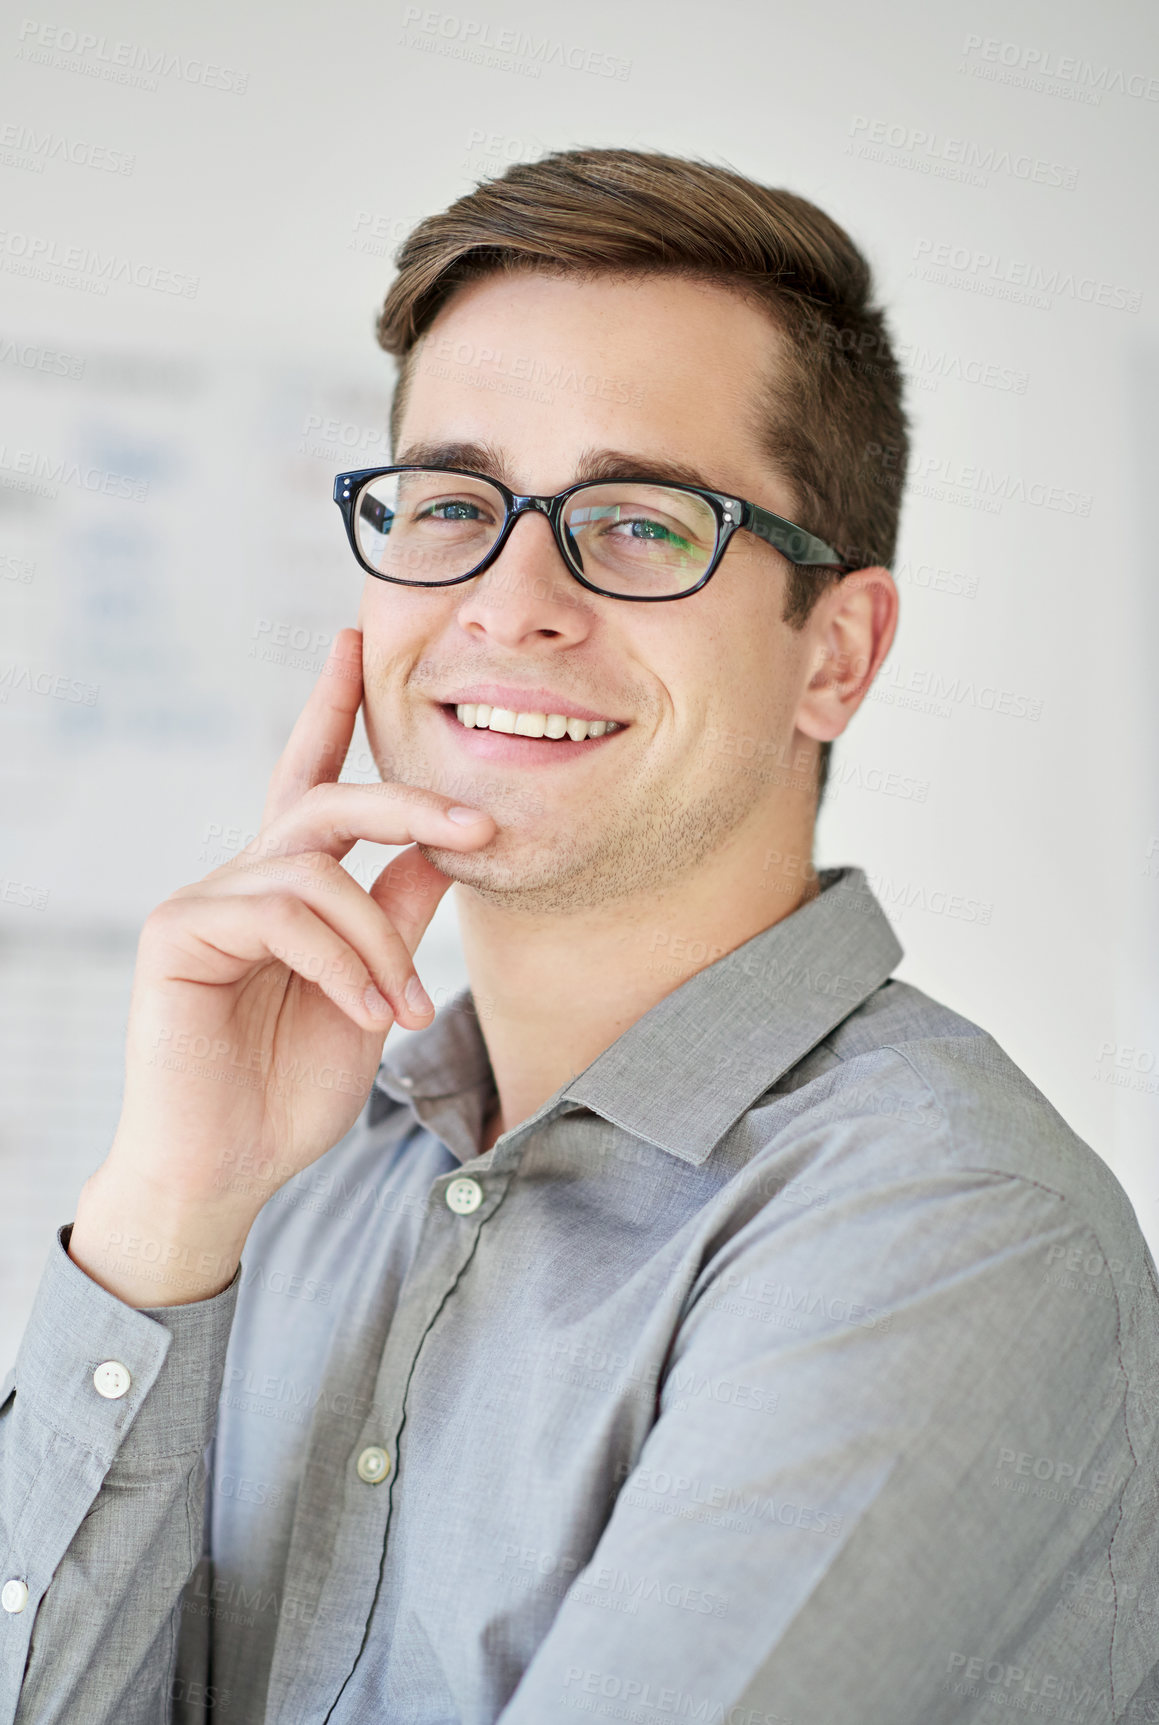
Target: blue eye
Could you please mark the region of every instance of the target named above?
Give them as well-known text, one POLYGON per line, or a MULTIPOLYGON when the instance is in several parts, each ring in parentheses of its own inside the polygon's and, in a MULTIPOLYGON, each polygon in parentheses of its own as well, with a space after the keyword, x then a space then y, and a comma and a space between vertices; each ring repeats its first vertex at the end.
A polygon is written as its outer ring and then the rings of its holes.
POLYGON ((661 524, 652 520, 637 518, 623 524, 631 528, 631 536, 635 538, 664 542, 687 551, 691 549, 689 542, 683 537, 673 533, 661 524))
POLYGON ((421 513, 421 518, 455 521, 466 521, 479 520, 481 516, 478 506, 465 500, 453 500, 432 505, 421 513))

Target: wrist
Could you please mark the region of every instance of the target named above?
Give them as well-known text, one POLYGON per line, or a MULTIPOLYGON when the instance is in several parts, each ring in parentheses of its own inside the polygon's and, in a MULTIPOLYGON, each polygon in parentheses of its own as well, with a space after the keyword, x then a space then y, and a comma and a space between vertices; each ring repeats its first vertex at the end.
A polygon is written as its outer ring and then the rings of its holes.
POLYGON ((130 1306, 157 1307, 185 1304, 213 1297, 228 1287, 234 1276, 254 1213, 211 1201, 194 1201, 152 1191, 146 1181, 128 1180, 106 1166, 98 1170, 82 1188, 68 1246, 69 1256, 90 1278, 130 1306))

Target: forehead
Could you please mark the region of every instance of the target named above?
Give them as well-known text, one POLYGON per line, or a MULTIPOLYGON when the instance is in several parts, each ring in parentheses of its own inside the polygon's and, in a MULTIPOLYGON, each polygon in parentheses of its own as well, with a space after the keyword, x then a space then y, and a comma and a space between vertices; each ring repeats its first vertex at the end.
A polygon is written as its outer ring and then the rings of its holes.
POLYGON ((412 355, 408 387, 398 432, 396 459, 404 457, 408 444, 449 441, 499 444, 514 454, 522 470, 513 477, 530 489, 555 489, 568 483, 579 452, 594 447, 616 448, 684 464, 726 489, 769 482, 770 460, 764 449, 767 392, 776 383, 781 336, 766 312, 721 286, 670 276, 578 278, 505 271, 466 285, 444 307, 412 355))

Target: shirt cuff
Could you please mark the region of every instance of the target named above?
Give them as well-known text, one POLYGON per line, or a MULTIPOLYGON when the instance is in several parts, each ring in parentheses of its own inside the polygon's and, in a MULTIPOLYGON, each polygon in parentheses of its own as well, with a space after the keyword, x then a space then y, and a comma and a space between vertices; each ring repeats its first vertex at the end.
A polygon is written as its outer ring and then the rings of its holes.
POLYGON ((71 1223, 59 1230, 40 1282, 11 1379, 18 1399, 42 1424, 60 1436, 91 1451, 107 1469, 118 1454, 122 1462, 162 1460, 202 1452, 212 1436, 226 1353, 239 1287, 239 1271, 227 1288, 212 1298, 190 1304, 149 1309, 132 1308, 92 1280, 67 1254, 71 1223))

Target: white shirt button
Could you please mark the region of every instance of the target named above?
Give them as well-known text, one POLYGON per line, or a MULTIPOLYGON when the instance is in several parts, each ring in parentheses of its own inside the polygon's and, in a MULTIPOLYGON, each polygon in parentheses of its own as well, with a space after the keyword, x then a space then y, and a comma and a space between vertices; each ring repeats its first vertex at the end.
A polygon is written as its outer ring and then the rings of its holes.
POLYGON ((7 1581, 0 1592, 0 1604, 7 1613, 16 1614, 24 1610, 29 1598, 29 1590, 24 1581, 14 1578, 7 1581))
POLYGON ((413 1088, 414 1080, 408 1076, 401 1076, 396 1080, 400 1087, 409 1090, 413 1088))
POLYGON ((131 1384, 131 1375, 125 1366, 118 1361, 108 1360, 97 1366, 93 1374, 94 1387, 101 1396, 107 1399, 119 1399, 126 1394, 131 1384))
POLYGON ((390 1470, 390 1459, 385 1450, 377 1446, 368 1446, 360 1454, 357 1460, 356 1469, 359 1476, 366 1483, 376 1484, 385 1479, 390 1470))
POLYGON ((483 1189, 477 1181, 467 1176, 461 1176, 452 1180, 445 1189, 445 1197, 448 1207, 458 1215, 467 1215, 473 1213, 483 1201, 483 1189))

